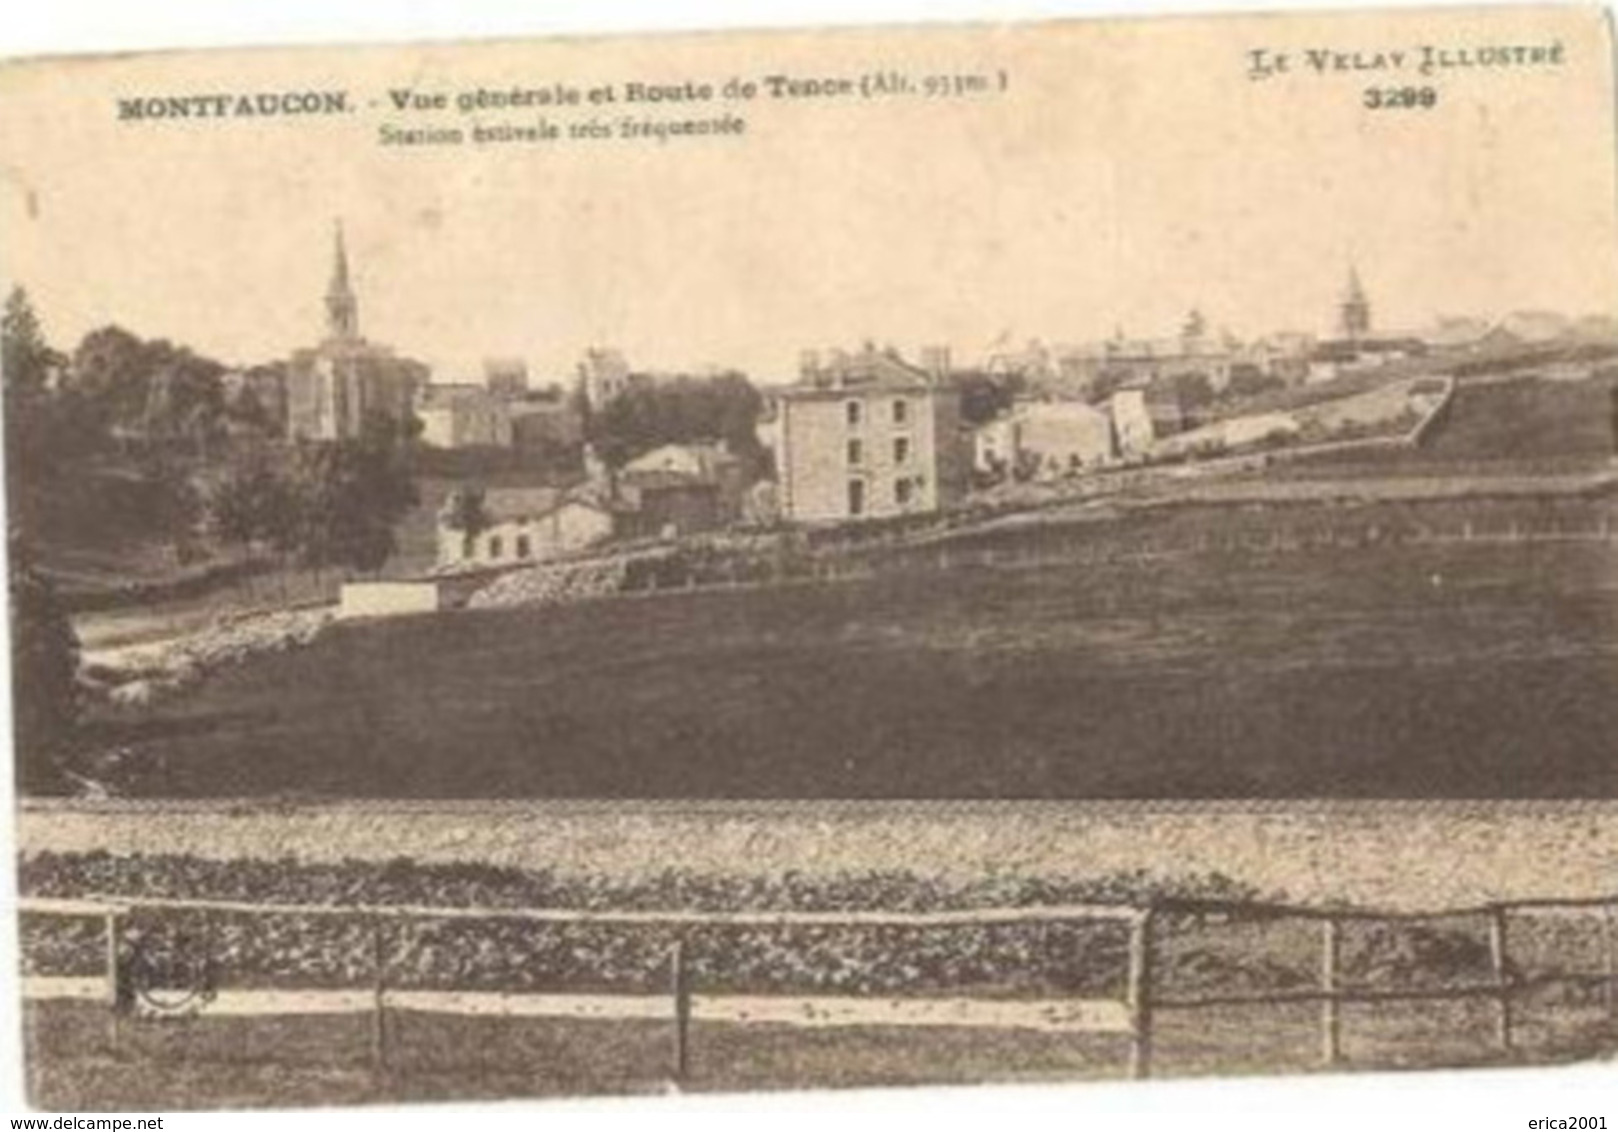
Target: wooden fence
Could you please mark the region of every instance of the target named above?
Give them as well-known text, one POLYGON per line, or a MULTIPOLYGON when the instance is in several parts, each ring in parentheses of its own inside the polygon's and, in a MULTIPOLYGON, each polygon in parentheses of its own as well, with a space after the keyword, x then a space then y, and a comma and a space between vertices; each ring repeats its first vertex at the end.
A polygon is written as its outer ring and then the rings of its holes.
POLYGON ((1365 910, 1253 902, 1170 900, 1144 905, 1065 905, 916 912, 846 911, 714 912, 305 905, 193 899, 22 899, 18 908, 25 914, 100 919, 106 953, 103 975, 87 978, 32 976, 22 981, 25 999, 99 1001, 108 1005, 108 1044, 116 1051, 132 999, 121 957, 125 925, 132 914, 163 911, 363 919, 370 924, 373 979, 368 989, 228 992, 204 1009, 211 1014, 369 1013, 371 1020, 371 1058, 378 1072, 389 1066, 389 1010, 476 1015, 662 1019, 670 1023, 670 1074, 681 1082, 691 1073, 692 1020, 824 1026, 920 1025, 1013 1028, 1032 1026, 1069 1032, 1117 1034, 1128 1038, 1128 1073, 1137 1079, 1151 1076, 1155 1014, 1226 1007, 1319 1004, 1320 1063, 1341 1064, 1344 1004, 1484 1000, 1493 1002, 1493 1044, 1505 1054, 1516 1046, 1514 1005, 1524 991, 1548 982, 1575 981, 1598 986, 1606 1018, 1618 1021, 1618 896, 1604 898, 1524 900, 1434 911, 1365 910), (1023 1010, 1001 1001, 861 997, 702 996, 692 972, 685 941, 677 935, 667 959, 668 992, 588 996, 407 990, 390 985, 383 943, 388 926, 412 920, 522 921, 536 924, 674 928, 933 927, 1100 922, 1120 924, 1129 932, 1123 998, 1026 1002, 1023 1010), (1319 926, 1319 987, 1180 995, 1164 994, 1155 966, 1162 923, 1304 920, 1319 926), (1409 923, 1467 919, 1486 924, 1491 978, 1462 984, 1392 988, 1346 985, 1342 977, 1342 931, 1351 922, 1409 923), (1601 972, 1548 976, 1532 982, 1517 976, 1510 958, 1511 925, 1519 919, 1551 916, 1596 917, 1600 925, 1601 972))
MULTIPOLYGON (((1618 897, 1580 899, 1562 898, 1500 902, 1473 907, 1414 912, 1320 908, 1281 904, 1178 901, 1158 905, 1157 911, 1302 919, 1318 923, 1320 930, 1320 983, 1317 989, 1224 993, 1182 997, 1155 996, 1149 976, 1142 987, 1152 1010, 1192 1010, 1245 1005, 1278 1005, 1286 1003, 1312 1003, 1320 1005, 1321 1063, 1329 1067, 1342 1061, 1342 1008, 1345 1004, 1432 1001, 1490 1000, 1494 1005, 1494 1045, 1507 1055, 1515 1049, 1514 1005, 1519 995, 1533 985, 1516 974, 1509 953, 1510 925, 1519 918, 1560 916, 1595 917, 1600 922, 1602 966, 1600 974, 1552 975, 1537 980, 1537 985, 1574 981, 1599 985, 1607 1019, 1618 1019, 1618 897), (1389 989, 1345 986, 1341 979, 1341 932, 1349 922, 1411 922, 1480 919, 1487 927, 1491 979, 1484 983, 1389 989)), ((1141 1026, 1149 1060, 1150 1021, 1141 1026)), ((1151 914, 1143 920, 1149 937, 1151 914)))

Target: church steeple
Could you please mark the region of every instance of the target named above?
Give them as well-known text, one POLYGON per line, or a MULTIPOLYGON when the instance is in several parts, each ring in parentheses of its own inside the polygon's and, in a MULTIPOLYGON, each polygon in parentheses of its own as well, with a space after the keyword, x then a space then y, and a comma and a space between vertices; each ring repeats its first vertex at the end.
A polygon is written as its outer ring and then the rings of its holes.
POLYGON ((1341 336, 1351 341, 1366 337, 1371 330, 1371 316, 1370 305, 1356 268, 1350 265, 1348 281, 1339 310, 1341 336))
POLYGON ((357 300, 350 285, 348 263, 342 225, 338 220, 335 233, 333 271, 325 298, 328 338, 349 339, 358 338, 358 321, 357 300))

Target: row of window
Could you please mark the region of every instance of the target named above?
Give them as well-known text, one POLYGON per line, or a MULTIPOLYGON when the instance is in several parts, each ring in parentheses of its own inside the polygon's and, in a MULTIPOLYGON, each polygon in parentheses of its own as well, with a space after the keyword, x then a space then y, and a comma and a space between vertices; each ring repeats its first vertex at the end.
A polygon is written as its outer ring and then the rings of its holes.
MULTIPOLYGON (((493 535, 488 538, 486 546, 487 550, 486 557, 490 560, 499 560, 504 557, 505 545, 503 537, 498 535, 493 535)), ((525 560, 532 557, 532 545, 529 535, 517 535, 514 540, 515 560, 525 560)))
MULTIPOLYGON (((850 516, 861 516, 866 512, 868 490, 867 481, 860 479, 849 479, 847 487, 848 512, 850 516)), ((909 506, 916 498, 920 480, 910 477, 900 477, 893 482, 894 503, 901 507, 909 506)))
MULTIPOLYGON (((845 405, 846 420, 849 427, 858 427, 864 419, 864 402, 860 400, 848 400, 845 405)), ((891 403, 891 420, 894 425, 904 425, 909 423, 909 402, 904 399, 894 399, 891 403)))
MULTIPOLYGON (((892 443, 893 464, 904 465, 910 462, 912 451, 910 437, 896 437, 892 443)), ((847 443, 847 464, 852 467, 862 467, 865 462, 865 449, 863 441, 859 439, 850 439, 847 443)))

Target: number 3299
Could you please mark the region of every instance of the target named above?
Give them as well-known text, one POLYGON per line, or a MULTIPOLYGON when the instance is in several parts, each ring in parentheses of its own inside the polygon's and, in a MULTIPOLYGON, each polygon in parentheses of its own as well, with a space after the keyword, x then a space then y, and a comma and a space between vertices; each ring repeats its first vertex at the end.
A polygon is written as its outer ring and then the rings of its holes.
POLYGON ((1438 103, 1438 91, 1432 87, 1371 87, 1364 90, 1363 97, 1363 107, 1373 110, 1394 109, 1431 109, 1438 103))

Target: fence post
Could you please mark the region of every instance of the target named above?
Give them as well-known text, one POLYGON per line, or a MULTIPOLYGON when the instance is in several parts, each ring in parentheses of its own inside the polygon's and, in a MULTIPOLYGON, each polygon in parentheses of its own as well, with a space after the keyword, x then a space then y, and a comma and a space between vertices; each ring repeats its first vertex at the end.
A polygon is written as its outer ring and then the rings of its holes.
POLYGON ((1337 1065, 1341 1055, 1341 1027, 1340 1004, 1336 996, 1340 949, 1340 923, 1335 917, 1329 917, 1322 922, 1321 983, 1323 992, 1327 997, 1322 1000, 1321 1024, 1322 1028, 1322 1063, 1329 1067, 1337 1065))
POLYGON ((217 917, 211 912, 204 912, 203 932, 202 981, 205 992, 211 996, 218 990, 218 974, 215 963, 215 953, 217 949, 217 917))
POLYGON ((1131 1029, 1130 1074, 1135 1080, 1150 1077, 1151 1064, 1152 935, 1153 909, 1148 907, 1141 910, 1132 923, 1128 951, 1128 976, 1127 999, 1131 1029))
POLYGON ((124 1003, 124 992, 120 959, 121 929, 120 915, 116 910, 105 915, 104 924, 106 943, 106 962, 109 1002, 108 1040, 110 1053, 115 1056, 119 1053, 121 1033, 121 1015, 124 1003))
POLYGON ((674 1012, 674 1074, 677 1082, 685 1082, 689 1071, 689 1036, 691 1009, 691 1001, 684 940, 679 938, 673 945, 670 956, 670 981, 674 1012))
POLYGON ((382 921, 378 916, 372 923, 373 989, 372 1035, 372 1058, 375 1071, 382 1073, 387 1071, 388 1064, 387 1034, 385 1009, 386 975, 382 921))
POLYGON ((1490 911, 1490 923, 1489 938, 1492 969, 1497 990, 1496 1035, 1497 1042, 1502 1051, 1509 1051, 1513 1048, 1511 987, 1508 975, 1507 956, 1507 909, 1500 905, 1493 905, 1490 911))
POLYGON ((1618 909, 1618 905, 1610 903, 1604 905, 1602 919, 1603 937, 1603 1002, 1608 1019, 1618 1017, 1618 974, 1618 929, 1615 925, 1615 913, 1618 909))

